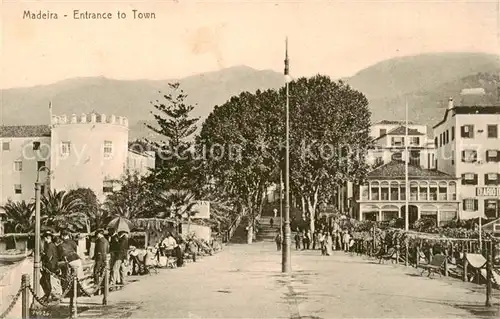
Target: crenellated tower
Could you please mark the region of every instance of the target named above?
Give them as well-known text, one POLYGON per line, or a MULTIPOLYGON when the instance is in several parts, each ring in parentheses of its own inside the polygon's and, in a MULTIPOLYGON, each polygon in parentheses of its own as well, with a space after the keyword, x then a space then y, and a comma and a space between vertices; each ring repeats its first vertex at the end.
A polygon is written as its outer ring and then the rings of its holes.
POLYGON ((51 185, 52 189, 68 189, 80 187, 91 188, 102 199, 106 190, 112 185, 111 181, 119 179, 123 173, 127 163, 128 141, 128 121, 127 117, 94 113, 89 113, 52 116, 51 149, 51 168, 52 172, 51 185))

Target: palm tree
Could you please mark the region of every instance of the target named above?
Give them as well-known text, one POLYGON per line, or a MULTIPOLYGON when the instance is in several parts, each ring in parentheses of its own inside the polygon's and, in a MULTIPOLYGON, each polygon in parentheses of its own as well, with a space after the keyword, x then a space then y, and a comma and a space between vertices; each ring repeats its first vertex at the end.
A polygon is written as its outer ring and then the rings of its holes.
POLYGON ((168 190, 170 191, 163 192, 157 195, 155 199, 155 205, 158 211, 161 211, 157 217, 164 218, 168 217, 173 218, 180 220, 184 218, 188 218, 188 219, 196 214, 196 211, 193 211, 193 207, 197 204, 194 200, 194 196, 191 192, 183 190, 168 190))
POLYGON ((70 190, 67 195, 73 198, 81 199, 81 207, 80 211, 86 216, 89 223, 90 230, 95 230, 104 227, 109 218, 106 210, 101 209, 99 201, 96 195, 92 189, 88 188, 77 188, 79 189, 70 190))
POLYGON ((1 207, 5 212, 6 216, 6 232, 10 232, 29 233, 34 231, 35 217, 35 205, 32 203, 28 203, 24 200, 20 202, 16 202, 9 200, 5 205, 1 207))
POLYGON ((59 191, 53 190, 44 195, 41 200, 41 210, 42 214, 41 218, 42 224, 50 227, 59 228, 67 228, 72 231, 84 230, 89 231, 88 226, 88 220, 84 212, 84 204, 83 200, 74 194, 69 193, 65 191, 59 191))

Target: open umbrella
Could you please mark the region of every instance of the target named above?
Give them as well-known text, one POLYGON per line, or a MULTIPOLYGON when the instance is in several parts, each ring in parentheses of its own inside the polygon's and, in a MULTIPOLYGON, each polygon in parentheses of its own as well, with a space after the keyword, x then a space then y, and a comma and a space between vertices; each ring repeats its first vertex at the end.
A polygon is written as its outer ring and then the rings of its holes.
POLYGON ((108 224, 108 228, 110 228, 114 229, 117 233, 123 231, 129 233, 130 233, 130 229, 132 228, 132 224, 128 219, 121 217, 116 217, 108 224))

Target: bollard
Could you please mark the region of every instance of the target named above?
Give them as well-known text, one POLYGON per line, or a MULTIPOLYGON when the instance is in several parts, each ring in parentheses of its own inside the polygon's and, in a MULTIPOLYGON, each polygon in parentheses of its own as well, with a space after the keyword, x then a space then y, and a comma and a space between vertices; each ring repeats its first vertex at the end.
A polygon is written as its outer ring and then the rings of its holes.
POLYGON ((405 266, 408 267, 409 257, 409 253, 408 240, 406 240, 405 245, 405 266))
POLYGON ((429 249, 429 263, 431 263, 433 258, 433 249, 431 246, 429 249))
POLYGON ((487 276, 486 281, 487 279, 486 288, 486 300, 485 305, 486 307, 490 307, 492 306, 491 302, 492 284, 492 264, 491 255, 492 254, 488 253, 487 258, 486 268, 487 276))
POLYGON ((467 252, 464 253, 463 262, 463 281, 468 281, 468 267, 467 252))
POLYGON ((418 268, 419 267, 420 255, 420 244, 417 244, 416 247, 416 255, 415 268, 418 268))
POLYGON ((75 275, 73 281, 73 295, 70 301, 70 305, 71 319, 76 319, 77 317, 77 306, 78 286, 78 279, 75 272, 75 275))
POLYGON ((108 304, 109 284, 109 279, 110 269, 109 271, 110 265, 109 258, 106 258, 105 264, 104 277, 103 299, 102 302, 103 305, 107 305, 108 304))
POLYGON ((448 251, 448 244, 447 244, 444 250, 445 259, 444 262, 444 273, 445 277, 448 277, 449 266, 448 259, 449 252, 448 251))
POLYGON ((30 300, 29 296, 30 290, 29 292, 30 282, 30 278, 28 274, 23 274, 21 279, 22 291, 22 318, 24 319, 28 319, 29 317, 29 307, 30 309, 29 300, 30 300))
POLYGON ((399 264, 400 252, 400 247, 399 238, 396 238, 396 264, 399 264))

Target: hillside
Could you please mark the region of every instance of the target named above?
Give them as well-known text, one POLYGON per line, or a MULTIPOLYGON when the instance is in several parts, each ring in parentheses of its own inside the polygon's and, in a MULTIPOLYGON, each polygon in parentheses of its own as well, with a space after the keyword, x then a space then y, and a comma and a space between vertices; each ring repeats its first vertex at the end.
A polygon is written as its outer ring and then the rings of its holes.
MULTIPOLYGON (((169 82, 178 81, 188 96, 188 103, 197 104, 193 115, 203 120, 212 110, 214 106, 222 104, 232 96, 244 91, 254 92, 258 89, 276 88, 283 85, 283 75, 277 72, 266 70, 262 71, 243 66, 237 66, 218 71, 200 74, 184 78, 158 81, 144 80, 122 81, 101 77, 69 79, 48 85, 25 88, 8 89, 0 91, 1 97, 0 124, 8 125, 27 124, 45 124, 49 122, 48 103, 52 99, 53 114, 79 114, 93 111, 128 116, 131 128, 131 138, 144 137, 151 133, 143 124, 152 120, 150 102, 161 98, 159 91, 166 89, 169 82)), ((380 62, 359 72, 353 76, 344 80, 367 96, 373 115, 373 121, 384 119, 403 119, 405 100, 409 105, 410 120, 432 125, 440 120, 449 97, 453 96, 459 104, 460 99, 458 95, 463 87, 485 87, 490 102, 495 103, 497 95, 496 88, 500 83, 498 76, 500 72, 500 61, 498 56, 480 53, 440 53, 396 58, 380 62)))
POLYGON ((149 102, 162 99, 159 91, 167 89, 169 82, 178 81, 183 89, 188 95, 188 103, 197 104, 192 116, 206 118, 215 105, 224 103, 232 96, 245 91, 254 91, 261 89, 276 88, 283 85, 283 75, 272 71, 260 71, 244 66, 237 66, 215 72, 211 72, 179 79, 156 81, 145 80, 123 81, 101 77, 69 79, 49 85, 26 88, 9 89, 1 91, 2 101, 0 123, 6 125, 29 124, 45 124, 49 122, 48 102, 52 100, 53 114, 78 114, 96 111, 107 114, 112 114, 128 116, 131 128, 131 138, 147 136, 151 131, 144 127, 144 122, 153 120, 150 112, 154 110, 149 102), (27 112, 18 112, 25 109, 27 112))
POLYGON ((396 58, 380 62, 359 72, 352 77, 345 79, 352 87, 361 91, 367 96, 372 112, 372 118, 374 122, 384 119, 401 120, 405 115, 405 102, 408 102, 410 120, 431 125, 440 120, 449 97, 454 97, 456 101, 460 102, 459 92, 464 88, 484 87, 490 95, 488 100, 495 104, 496 90, 500 69, 500 57, 496 55, 480 53, 436 53, 396 58))

